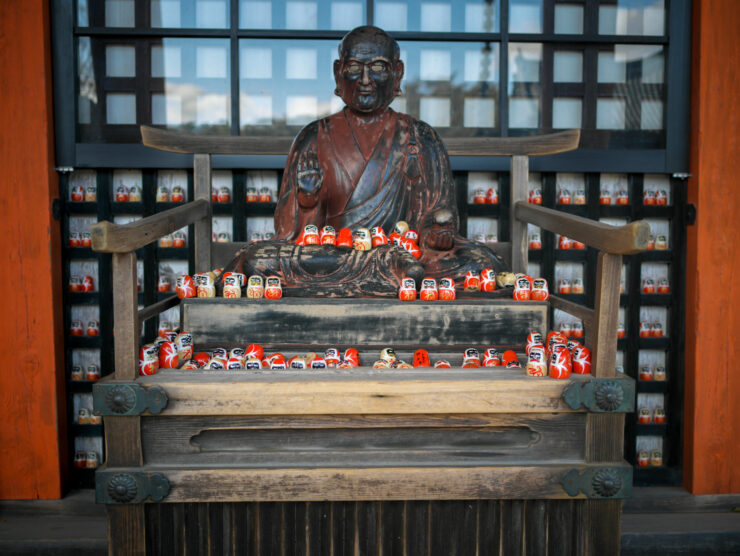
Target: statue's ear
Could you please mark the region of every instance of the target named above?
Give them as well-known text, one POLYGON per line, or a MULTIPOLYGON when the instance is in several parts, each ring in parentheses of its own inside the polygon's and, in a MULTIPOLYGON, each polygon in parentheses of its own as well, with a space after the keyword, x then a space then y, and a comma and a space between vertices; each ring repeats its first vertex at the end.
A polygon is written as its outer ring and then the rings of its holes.
POLYGON ((334 60, 333 65, 333 70, 335 81, 336 87, 334 91, 334 95, 341 97, 341 60, 334 60))
POLYGON ((394 62, 394 96, 400 95, 401 91, 401 84, 404 74, 404 70, 405 68, 403 62, 399 59, 394 62))

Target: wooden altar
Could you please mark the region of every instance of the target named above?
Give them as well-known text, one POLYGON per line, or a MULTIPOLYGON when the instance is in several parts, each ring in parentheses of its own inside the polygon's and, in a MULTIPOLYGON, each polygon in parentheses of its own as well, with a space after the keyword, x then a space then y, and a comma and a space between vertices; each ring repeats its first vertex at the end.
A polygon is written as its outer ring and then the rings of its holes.
MULTIPOLYGON (((150 377, 136 376, 141 323, 180 302, 176 296, 138 311, 135 250, 185 225, 195 223, 195 271, 210 270, 236 252, 236 244, 211 244, 211 155, 216 154, 285 154, 291 141, 285 138, 210 138, 142 128, 145 145, 195 155, 195 200, 184 206, 123 226, 100 222, 93 230, 93 248, 113 254, 116 373, 94 386, 95 411, 104 415, 107 459, 96 475, 97 500, 108 505, 110 554, 208 553, 251 554, 618 554, 621 499, 630 494, 633 468, 623 460, 624 413, 634 410, 634 381, 614 371, 621 257, 645 248, 649 232, 644 222, 614 227, 526 203, 529 157, 566 151, 577 147, 578 131, 533 138, 458 138, 445 141, 450 155, 511 156, 511 242, 497 246, 514 271, 526 271, 528 222, 599 249, 595 308, 580 306, 551 295, 549 304, 581 318, 593 356, 592 374, 564 380, 526 377, 523 371, 502 368, 385 370, 225 371, 164 370, 150 377)), ((459 355, 466 347, 498 346, 522 351, 528 331, 548 329, 548 303, 463 297, 453 302, 402 302, 386 299, 185 299, 181 304, 183 329, 191 332, 197 348, 257 343, 289 355, 330 346, 359 348, 362 362, 373 361, 381 348, 391 346, 405 359, 421 346, 437 357, 459 355)))

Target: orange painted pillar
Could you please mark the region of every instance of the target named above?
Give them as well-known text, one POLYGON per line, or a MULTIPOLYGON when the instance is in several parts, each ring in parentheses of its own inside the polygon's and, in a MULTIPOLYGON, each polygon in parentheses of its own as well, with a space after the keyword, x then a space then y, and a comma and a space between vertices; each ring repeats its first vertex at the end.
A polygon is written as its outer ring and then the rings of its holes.
POLYGON ((0 3, 0 75, 3 79, 0 100, 0 248, 4 286, 0 315, 0 335, 5 353, 0 374, 0 499, 57 498, 62 495, 64 471, 68 465, 61 301, 60 225, 52 217, 52 199, 58 195, 58 181, 54 171, 52 94, 50 47, 49 0, 5 0, 0 3))
POLYGON ((740 43, 737 39, 740 28, 740 4, 735 0, 694 0, 692 57, 691 130, 690 170, 694 176, 688 181, 688 201, 697 207, 697 223, 687 229, 686 358, 684 472, 685 485, 693 494, 740 493, 740 326, 740 43))

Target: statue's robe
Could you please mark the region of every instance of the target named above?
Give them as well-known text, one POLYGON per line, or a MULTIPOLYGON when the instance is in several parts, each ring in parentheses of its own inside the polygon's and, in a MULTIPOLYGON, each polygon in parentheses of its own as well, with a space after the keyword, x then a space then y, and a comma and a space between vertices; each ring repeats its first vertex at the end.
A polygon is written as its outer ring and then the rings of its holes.
POLYGON ((227 268, 250 274, 255 272, 280 276, 286 288, 297 287, 302 295, 395 295, 402 276, 410 275, 418 280, 425 275, 440 278, 450 275, 460 287, 468 270, 478 271, 488 267, 503 271, 503 263, 485 246, 462 237, 457 232, 459 226, 454 187, 447 154, 441 139, 430 126, 407 115, 388 109, 373 130, 354 131, 345 110, 307 125, 296 138, 288 156, 275 214, 275 241, 257 243, 240 252, 227 268), (306 225, 331 226, 337 229, 381 226, 388 234, 401 219, 418 232, 422 258, 416 260, 399 247, 385 246, 362 252, 326 246, 295 246, 294 242, 306 225), (307 150, 317 154, 324 181, 316 194, 308 195, 299 188, 297 178, 299 159, 307 150), (436 250, 427 245, 427 239, 436 226, 434 216, 438 211, 450 211, 454 231, 454 246, 449 250, 436 250), (356 133, 374 133, 377 139, 365 137, 358 139, 356 133))

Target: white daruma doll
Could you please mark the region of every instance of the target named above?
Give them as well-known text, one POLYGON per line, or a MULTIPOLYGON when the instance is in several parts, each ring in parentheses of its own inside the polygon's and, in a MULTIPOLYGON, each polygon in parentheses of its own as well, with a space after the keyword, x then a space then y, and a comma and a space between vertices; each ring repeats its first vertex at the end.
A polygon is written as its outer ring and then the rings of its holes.
POLYGON ((257 275, 253 275, 249 277, 247 284, 247 297, 254 299, 262 298, 264 294, 264 289, 263 280, 261 276, 257 275))

